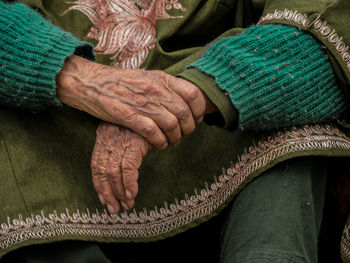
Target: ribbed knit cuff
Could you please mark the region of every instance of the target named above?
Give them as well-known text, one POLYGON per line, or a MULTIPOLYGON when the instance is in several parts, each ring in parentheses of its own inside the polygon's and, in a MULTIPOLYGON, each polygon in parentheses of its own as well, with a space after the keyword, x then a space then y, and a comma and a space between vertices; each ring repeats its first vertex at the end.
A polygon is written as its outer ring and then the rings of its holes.
POLYGON ((276 25, 251 26, 240 35, 223 39, 211 46, 202 58, 193 63, 188 67, 194 67, 207 74, 214 77, 220 88, 228 93, 232 102, 239 113, 239 125, 241 129, 260 130, 271 129, 318 122, 334 118, 346 109, 345 100, 335 81, 332 67, 320 45, 312 36, 293 27, 276 25))
POLYGON ((70 34, 54 26, 37 13, 26 6, 22 4, 5 4, 0 2, 0 81, 0 104, 7 105, 36 111, 51 105, 61 105, 56 96, 56 83, 55 79, 62 67, 66 58, 73 54, 76 50, 84 57, 90 59, 94 59, 93 48, 89 43, 80 41, 70 34))

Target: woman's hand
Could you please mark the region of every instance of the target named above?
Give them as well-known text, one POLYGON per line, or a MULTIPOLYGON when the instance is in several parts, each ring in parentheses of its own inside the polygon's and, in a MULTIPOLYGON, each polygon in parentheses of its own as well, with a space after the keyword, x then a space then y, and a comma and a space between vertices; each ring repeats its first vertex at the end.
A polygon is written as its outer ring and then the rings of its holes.
POLYGON ((166 148, 168 144, 178 144, 183 134, 188 136, 195 128, 195 123, 203 118, 206 107, 205 97, 197 86, 183 79, 174 77, 161 71, 129 70, 121 70, 98 64, 74 55, 67 59, 63 68, 57 78, 57 96, 59 100, 68 105, 84 111, 102 120, 127 127, 144 137, 157 148, 166 148))
POLYGON ((145 139, 126 128, 117 126, 109 123, 103 122, 98 126, 96 141, 91 160, 92 180, 96 191, 102 204, 107 205, 109 212, 113 214, 119 211, 121 206, 127 210, 134 206, 134 200, 138 191, 138 185, 137 181, 139 175, 138 170, 141 164, 143 158, 148 152, 152 150, 152 146, 145 139))

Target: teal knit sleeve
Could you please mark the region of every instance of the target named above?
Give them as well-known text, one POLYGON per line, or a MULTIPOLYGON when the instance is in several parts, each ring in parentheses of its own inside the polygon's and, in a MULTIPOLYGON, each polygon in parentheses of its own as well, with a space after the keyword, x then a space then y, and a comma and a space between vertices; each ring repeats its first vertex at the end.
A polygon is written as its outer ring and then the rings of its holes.
POLYGON ((34 111, 42 109, 50 105, 59 105, 60 103, 56 97, 56 83, 55 79, 63 65, 66 58, 74 53, 75 51, 89 59, 94 59, 94 55, 92 50, 92 46, 86 42, 82 42, 71 35, 54 26, 40 15, 25 5, 21 4, 6 4, 0 1, 0 104, 3 105, 17 107, 34 111))
POLYGON ((340 88, 337 86, 331 64, 321 46, 314 37, 293 27, 278 25, 261 25, 248 28, 240 35, 223 39, 212 45, 201 58, 190 65, 204 73, 213 77, 220 88, 228 94, 231 101, 239 113, 239 128, 249 130, 264 130, 318 122, 335 118, 347 108, 346 103, 340 88))

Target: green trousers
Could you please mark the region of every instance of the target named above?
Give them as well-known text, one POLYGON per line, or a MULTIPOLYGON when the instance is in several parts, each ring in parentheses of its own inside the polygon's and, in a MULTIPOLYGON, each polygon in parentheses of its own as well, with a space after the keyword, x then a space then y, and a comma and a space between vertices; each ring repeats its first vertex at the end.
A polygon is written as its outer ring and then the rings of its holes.
POLYGON ((19 262, 37 263, 56 262, 106 263, 115 262, 215 262, 230 263, 313 262, 322 262, 318 257, 318 243, 323 213, 327 180, 327 159, 318 157, 307 157, 286 161, 269 170, 249 184, 220 215, 206 223, 187 232, 165 240, 146 244, 101 244, 76 241, 68 241, 25 247, 6 255, 0 263, 19 262))

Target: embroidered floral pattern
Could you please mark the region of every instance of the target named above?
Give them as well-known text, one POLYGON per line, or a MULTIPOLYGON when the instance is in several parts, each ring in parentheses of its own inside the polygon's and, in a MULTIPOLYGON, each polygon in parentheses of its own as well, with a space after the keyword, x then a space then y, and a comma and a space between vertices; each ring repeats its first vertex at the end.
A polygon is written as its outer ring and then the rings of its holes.
POLYGON ((126 69, 132 69, 139 68, 145 60, 149 51, 154 47, 156 40, 156 21, 162 19, 181 18, 179 17, 171 16, 166 12, 173 9, 185 10, 177 0, 78 0, 74 2, 68 2, 74 4, 64 12, 63 15, 72 10, 78 10, 85 14, 92 22, 93 26, 87 36, 90 39, 95 39, 98 43, 95 49, 96 52, 106 55, 112 55, 111 60, 117 59, 118 62, 113 66, 126 69))
POLYGON ((280 20, 289 20, 301 25, 306 29, 310 29, 321 34, 323 38, 325 38, 333 45, 340 56, 342 61, 344 62, 349 72, 350 72, 350 55, 349 46, 343 40, 343 36, 338 35, 337 31, 333 27, 333 30, 327 23, 327 21, 322 20, 320 14, 311 22, 306 14, 302 14, 295 10, 295 11, 287 9, 283 10, 285 11, 279 10, 275 10, 274 13, 269 13, 264 16, 259 20, 258 24, 275 19, 280 20))
MULTIPOLYGON (((172 231, 211 213, 224 204, 237 190, 251 174, 264 167, 277 158, 296 152, 311 150, 321 152, 336 149, 350 151, 350 139, 335 127, 314 125, 301 128, 293 128, 287 131, 278 133, 260 142, 255 146, 249 147, 238 159, 237 163, 231 163, 231 168, 223 169, 221 173, 210 186, 203 183, 205 187, 197 191, 191 196, 185 195, 185 198, 179 201, 175 199, 173 203, 169 204, 165 203, 163 207, 150 210, 126 212, 115 215, 110 215, 105 211, 101 213, 97 211, 92 213, 88 210, 84 212, 76 211, 72 213, 66 209, 66 213, 59 214, 55 211, 47 215, 43 212, 24 219, 21 215, 16 219, 8 219, 7 223, 2 223, 0 229, 0 252, 16 244, 32 239, 41 239, 69 235, 96 237, 111 237, 120 239, 143 238, 158 236, 172 231)), ((345 237, 349 239, 348 232, 345 237)))

